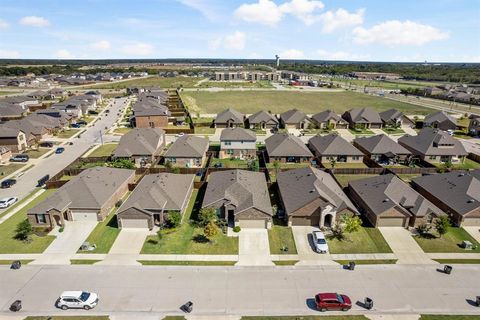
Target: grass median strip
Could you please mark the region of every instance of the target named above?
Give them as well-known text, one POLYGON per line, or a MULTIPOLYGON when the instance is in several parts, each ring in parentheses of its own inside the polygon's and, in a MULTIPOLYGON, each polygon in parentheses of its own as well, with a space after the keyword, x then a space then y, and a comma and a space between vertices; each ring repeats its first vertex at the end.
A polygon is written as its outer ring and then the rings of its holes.
POLYGON ((480 264, 480 259, 432 259, 435 261, 441 264, 480 264))
POLYGON ((92 265, 96 263, 101 261, 102 260, 97 260, 79 259, 71 259, 70 262, 73 265, 92 265))
POLYGON ((159 260, 138 260, 142 265, 149 266, 231 266, 235 265, 238 261, 181 261, 159 260))
POLYGON ((383 264, 396 264, 397 260, 398 259, 377 259, 373 260, 333 260, 336 262, 342 265, 345 265, 352 261, 357 265, 364 265, 383 264))
POLYGON ((24 319, 25 320, 110 320, 109 316, 29 316, 24 319))
MULTIPOLYGON (((11 265, 14 261, 18 261, 16 260, 0 260, 0 265, 11 265)), ((34 260, 18 260, 20 261, 22 265, 26 265, 33 261, 34 260)))
POLYGON ((300 261, 298 260, 274 260, 273 263, 277 266, 290 266, 294 265, 300 261))

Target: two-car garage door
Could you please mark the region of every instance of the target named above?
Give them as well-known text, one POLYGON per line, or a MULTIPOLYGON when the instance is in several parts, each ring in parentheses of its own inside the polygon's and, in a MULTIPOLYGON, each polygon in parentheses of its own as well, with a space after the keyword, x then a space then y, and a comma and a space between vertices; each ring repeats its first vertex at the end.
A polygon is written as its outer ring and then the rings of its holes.
POLYGON ((242 228, 266 228, 266 220, 262 219, 254 220, 244 220, 242 219, 238 221, 237 225, 238 225, 242 228))
POLYGON ((403 217, 383 217, 378 220, 378 226, 381 227, 406 227, 405 222, 405 218, 403 217))
POLYGON ((75 221, 98 221, 97 214, 97 212, 73 212, 71 213, 72 217, 72 220, 75 221))
POLYGON ((147 219, 121 219, 121 224, 122 228, 140 228, 147 229, 149 228, 147 219))

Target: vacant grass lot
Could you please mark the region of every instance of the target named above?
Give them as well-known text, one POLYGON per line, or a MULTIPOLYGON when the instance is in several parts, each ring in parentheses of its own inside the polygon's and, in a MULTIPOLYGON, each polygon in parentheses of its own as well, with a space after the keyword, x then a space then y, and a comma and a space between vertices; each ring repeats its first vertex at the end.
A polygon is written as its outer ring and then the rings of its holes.
POLYGON ((86 87, 88 89, 110 89, 117 90, 124 89, 128 87, 132 87, 139 86, 139 87, 152 86, 159 87, 165 89, 174 89, 182 87, 185 88, 192 88, 195 84, 204 79, 205 78, 193 77, 165 77, 153 76, 148 78, 133 79, 116 83, 102 83, 86 87))
POLYGON ((5 177, 20 169, 26 165, 24 164, 15 163, 11 163, 5 166, 0 166, 0 177, 5 177))
POLYGON ((297 252, 292 230, 290 227, 278 225, 273 225, 271 229, 268 232, 270 251, 271 254, 297 254, 297 252), (283 246, 289 249, 286 251, 282 251, 283 246))
POLYGON ((109 143, 107 144, 101 145, 99 146, 90 153, 87 157, 97 157, 110 156, 118 146, 118 143, 109 143))
POLYGON ((143 254, 238 254, 238 237, 228 237, 221 232, 214 237, 211 242, 195 241, 194 239, 199 236, 203 236, 203 228, 196 227, 188 221, 195 217, 200 207, 202 199, 197 190, 193 191, 188 207, 184 215, 182 225, 176 229, 166 231, 162 233, 161 239, 157 236, 148 236, 141 252, 143 254))
POLYGON ((434 236, 430 237, 422 237, 418 236, 414 237, 414 238, 423 250, 424 252, 431 253, 439 253, 458 252, 467 253, 471 252, 478 253, 480 252, 480 245, 468 232, 461 228, 450 227, 447 233, 441 237, 434 236), (476 248, 472 250, 466 250, 460 247, 463 240, 470 241, 476 248))
POLYGON ((40 237, 32 234, 32 241, 28 243, 20 241, 14 239, 16 226, 26 218, 27 211, 45 199, 56 191, 55 189, 48 189, 39 196, 34 199, 27 205, 20 210, 7 220, 0 225, 0 254, 15 253, 42 253, 50 244, 55 238, 54 236, 46 236, 40 237))
POLYGON ((281 113, 295 107, 309 114, 313 114, 323 110, 330 109, 337 113, 342 113, 346 110, 357 107, 373 107, 379 111, 383 111, 391 108, 395 108, 407 114, 427 114, 432 111, 426 108, 405 103, 359 93, 346 91, 336 92, 313 92, 291 91, 275 91, 232 91, 210 92, 205 91, 189 92, 182 92, 181 95, 188 108, 193 112, 208 113, 218 113, 224 110, 226 106, 234 108, 240 112, 245 113, 253 113, 260 110, 268 110, 274 113, 281 113))
POLYGON ((329 247, 330 253, 334 254, 373 253, 391 253, 392 251, 378 229, 366 227, 361 227, 359 231, 352 233, 346 233, 346 240, 340 241, 333 239, 326 239, 329 247))

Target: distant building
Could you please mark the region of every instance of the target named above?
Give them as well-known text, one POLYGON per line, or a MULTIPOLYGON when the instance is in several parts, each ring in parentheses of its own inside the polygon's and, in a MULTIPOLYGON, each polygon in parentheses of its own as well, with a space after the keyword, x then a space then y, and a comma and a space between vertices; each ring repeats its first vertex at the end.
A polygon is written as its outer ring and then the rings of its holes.
POLYGON ((351 76, 359 79, 372 80, 397 80, 402 78, 399 74, 393 73, 370 72, 369 72, 354 72, 350 74, 351 76))

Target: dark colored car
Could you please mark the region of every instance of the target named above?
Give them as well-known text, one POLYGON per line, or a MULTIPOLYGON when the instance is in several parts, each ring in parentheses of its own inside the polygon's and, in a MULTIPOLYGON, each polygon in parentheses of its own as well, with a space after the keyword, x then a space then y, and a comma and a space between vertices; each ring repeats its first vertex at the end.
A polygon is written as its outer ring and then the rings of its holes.
POLYGON ((64 152, 65 150, 66 149, 62 147, 58 147, 55 151, 56 154, 60 154, 64 152))
POLYGON ((26 154, 19 154, 12 156, 10 159, 11 162, 27 162, 29 160, 29 156, 26 154))
POLYGON ((14 179, 6 179, 1 182, 1 188, 9 188, 15 184, 16 184, 17 181, 14 179))
POLYGON ((83 120, 80 120, 76 122, 76 124, 81 125, 87 125, 87 122, 83 120))
POLYGON ((336 310, 347 311, 352 307, 350 298, 346 295, 335 293, 320 293, 315 296, 315 301, 317 309, 321 311, 336 310))
POLYGON ((47 174, 37 181, 37 187, 40 187, 44 185, 50 178, 51 177, 47 174))
POLYGON ((75 128, 80 128, 81 126, 77 123, 72 123, 70 126, 70 127, 75 128))
POLYGON ((53 147, 54 143, 52 142, 42 142, 38 145, 41 147, 49 148, 53 147))

